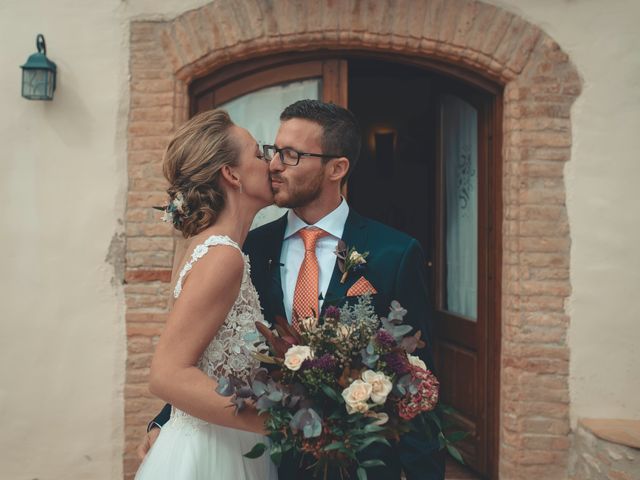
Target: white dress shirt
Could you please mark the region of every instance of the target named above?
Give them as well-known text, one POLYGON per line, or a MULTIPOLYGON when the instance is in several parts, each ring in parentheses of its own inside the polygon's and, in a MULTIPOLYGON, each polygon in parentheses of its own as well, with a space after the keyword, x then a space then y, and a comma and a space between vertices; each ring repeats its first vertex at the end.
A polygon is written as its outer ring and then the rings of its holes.
MULTIPOLYGON (((281 267, 281 279, 285 312, 288 319, 291 323, 294 293, 298 275, 305 253, 304 244, 298 232, 304 228, 316 227, 326 231, 329 235, 319 238, 316 245, 316 254, 319 265, 319 291, 322 299, 325 297, 336 262, 335 251, 339 241, 342 237, 349 210, 347 201, 343 198, 339 206, 313 225, 307 224, 295 214, 293 210, 288 211, 287 225, 284 236, 280 259, 281 267)), ((318 308, 322 308, 323 300, 320 300, 318 308)))

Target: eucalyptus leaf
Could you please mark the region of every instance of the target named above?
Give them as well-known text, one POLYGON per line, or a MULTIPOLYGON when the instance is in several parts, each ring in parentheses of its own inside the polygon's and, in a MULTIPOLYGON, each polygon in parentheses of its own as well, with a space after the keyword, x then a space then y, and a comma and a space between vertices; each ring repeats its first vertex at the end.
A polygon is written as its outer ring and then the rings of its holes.
POLYGON ((459 442, 465 438, 469 435, 469 432, 463 431, 456 431, 446 436, 447 441, 451 443, 459 442))
POLYGON ((371 459, 373 460, 367 460, 360 463, 360 466, 366 468, 382 466, 386 466, 386 464, 381 460, 375 459, 371 459))
POLYGON ((334 442, 330 444, 323 448, 324 451, 329 451, 344 448, 344 443, 342 442, 334 442))
POLYGON ((305 438, 314 438, 320 436, 322 429, 322 424, 320 416, 311 408, 302 408, 294 415, 290 422, 291 429, 296 433, 301 430, 305 438))
POLYGON ((409 325, 397 325, 399 326, 394 326, 391 332, 392 334, 396 339, 396 340, 400 340, 406 335, 412 331, 413 327, 409 325))
POLYGON ((324 393, 330 398, 340 404, 344 403, 344 400, 342 396, 337 393, 334 389, 329 386, 325 384, 322 384, 321 387, 324 393))
POLYGON ((268 393, 267 398, 272 401, 275 402, 279 402, 281 401, 283 397, 283 393, 280 391, 275 390, 277 391, 272 391, 268 393))
POLYGON ((277 467, 278 466, 279 466, 281 462, 283 453, 280 445, 276 443, 272 443, 270 450, 270 455, 271 459, 277 467))
POLYGON ((277 403, 271 400, 265 395, 262 396, 257 399, 256 404, 256 408, 260 411, 265 411, 267 410, 276 404, 277 403))
POLYGON ((228 378, 223 376, 219 378, 217 387, 216 388, 216 392, 221 395, 226 397, 230 396, 234 393, 231 383, 228 378))
POLYGON ((375 423, 370 423, 364 427, 363 431, 367 433, 374 433, 379 432, 385 430, 385 428, 379 425, 373 424, 375 423))
POLYGON ((247 453, 243 455, 244 457, 252 459, 259 458, 266 451, 267 447, 264 443, 258 443, 247 453))
POLYGON ((387 439, 383 437, 378 435, 374 435, 367 438, 359 445, 358 451, 360 451, 364 449, 370 445, 374 443, 381 443, 390 446, 390 445, 387 439))
POLYGON ((252 383, 252 387, 253 391, 254 394, 259 397, 265 393, 266 393, 267 389, 266 384, 258 380, 254 380, 252 383))
POLYGON ((455 459, 459 462, 463 464, 465 464, 464 460, 459 450, 447 442, 446 446, 448 453, 455 459))
POLYGON ((357 472, 358 480, 367 480, 367 473, 365 469, 361 467, 360 466, 357 470, 357 472))

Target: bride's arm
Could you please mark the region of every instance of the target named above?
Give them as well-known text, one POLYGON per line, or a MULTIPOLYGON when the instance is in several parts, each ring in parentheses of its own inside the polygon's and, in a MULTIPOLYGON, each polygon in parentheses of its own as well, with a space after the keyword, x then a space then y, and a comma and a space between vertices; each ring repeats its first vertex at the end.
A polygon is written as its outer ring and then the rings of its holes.
POLYGON ((233 247, 217 246, 196 262, 186 278, 182 291, 172 308, 152 361, 150 377, 150 392, 178 408, 194 416, 222 426, 265 434, 264 417, 259 417, 254 409, 249 409, 236 416, 229 399, 216 393, 217 383, 196 367, 200 356, 221 327, 237 297, 242 279, 244 264, 240 253, 233 247))

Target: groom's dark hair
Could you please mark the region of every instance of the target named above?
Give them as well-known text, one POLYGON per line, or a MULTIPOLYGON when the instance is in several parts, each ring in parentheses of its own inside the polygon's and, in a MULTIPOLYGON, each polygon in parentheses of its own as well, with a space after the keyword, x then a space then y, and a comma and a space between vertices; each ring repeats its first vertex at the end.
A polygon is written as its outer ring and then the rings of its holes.
MULTIPOLYGON (((284 121, 297 118, 311 121, 320 125, 323 130, 321 141, 322 153, 340 155, 346 157, 349 161, 349 171, 342 181, 343 185, 354 170, 360 154, 361 144, 361 132, 358 122, 352 112, 332 103, 327 103, 317 100, 306 99, 295 102, 284 109, 280 116, 280 120, 284 121)), ((323 158, 323 162, 328 162, 330 158, 323 158)))

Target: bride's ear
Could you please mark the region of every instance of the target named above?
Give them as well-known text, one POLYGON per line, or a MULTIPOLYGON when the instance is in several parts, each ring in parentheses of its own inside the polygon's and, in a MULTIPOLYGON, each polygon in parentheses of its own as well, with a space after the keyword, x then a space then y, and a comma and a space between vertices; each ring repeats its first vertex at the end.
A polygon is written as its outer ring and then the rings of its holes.
POLYGON ((235 189, 240 189, 241 185, 240 178, 237 173, 232 167, 226 165, 221 168, 221 176, 224 180, 230 186, 235 189))

